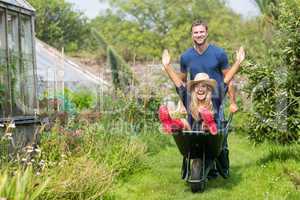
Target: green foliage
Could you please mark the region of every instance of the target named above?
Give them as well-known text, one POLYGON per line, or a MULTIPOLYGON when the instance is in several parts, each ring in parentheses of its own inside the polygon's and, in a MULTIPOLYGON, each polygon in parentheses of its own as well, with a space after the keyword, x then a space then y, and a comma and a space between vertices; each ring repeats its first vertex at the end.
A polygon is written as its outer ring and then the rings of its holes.
POLYGON ((22 199, 31 200, 37 199, 45 189, 49 181, 49 179, 44 180, 39 178, 34 175, 32 168, 28 167, 25 171, 19 169, 19 170, 15 171, 13 175, 8 171, 2 171, 0 177, 0 197, 5 199, 18 200, 22 199))
POLYGON ((116 94, 117 101, 116 99, 114 103, 112 103, 106 108, 110 110, 108 117, 119 121, 128 123, 129 125, 133 127, 134 131, 138 133, 143 131, 148 128, 146 127, 155 128, 152 126, 154 122, 158 122, 157 111, 161 102, 161 97, 156 94, 146 94, 144 95, 140 93, 133 94, 116 94))
POLYGON ((70 156, 71 152, 69 146, 72 142, 70 142, 76 138, 72 138, 72 135, 68 135, 63 133, 59 133, 60 130, 56 126, 51 132, 47 133, 43 133, 41 139, 41 147, 42 151, 40 159, 46 162, 47 167, 52 167, 57 166, 57 165, 61 160, 65 160, 67 156, 70 156))
POLYGON ((8 162, 9 160, 9 148, 10 142, 7 138, 2 135, 1 134, 0 143, 0 167, 4 164, 8 162))
POLYGON ((93 47, 92 43, 90 39, 90 28, 88 24, 87 19, 82 12, 74 9, 72 4, 67 2, 64 0, 31 0, 27 1, 36 9, 36 34, 38 38, 47 43, 55 47, 61 49, 63 46, 67 52, 71 51, 75 51, 83 49, 88 49, 93 47))
POLYGON ((130 132, 121 126, 117 129, 115 124, 107 126, 106 128, 98 125, 94 125, 88 128, 85 128, 85 134, 83 137, 83 141, 82 148, 86 155, 94 160, 98 163, 103 163, 111 168, 115 176, 122 177, 132 174, 136 170, 141 167, 142 161, 144 159, 146 150, 146 145, 137 138, 131 137, 130 132), (108 132, 108 129, 112 131, 108 132))
MULTIPOLYGON (((40 102, 43 104, 47 104, 48 101, 54 101, 54 105, 55 104, 55 100, 57 105, 54 106, 59 106, 59 110, 62 111, 67 112, 70 114, 75 115, 76 113, 81 111, 85 109, 90 110, 94 108, 95 108, 96 102, 96 94, 95 94, 91 91, 89 89, 79 88, 75 91, 72 91, 66 87, 65 87, 63 92, 61 91, 55 92, 55 94, 49 94, 46 90, 43 95, 40 96, 40 102), (59 101, 58 103, 56 102, 59 101)), ((42 106, 46 106, 48 105, 44 105, 42 106)))
POLYGON ((299 41, 300 35, 299 31, 300 25, 299 21, 300 15, 299 11, 300 7, 299 1, 281 1, 276 11, 279 13, 278 18, 274 23, 276 32, 273 36, 272 42, 267 55, 268 59, 260 63, 249 68, 249 88, 248 92, 251 93, 254 113, 251 114, 249 126, 249 136, 257 141, 261 141, 267 139, 281 143, 286 143, 298 141, 300 137, 299 94, 300 76, 299 71, 300 59, 299 41))
POLYGON ((296 1, 284 1, 279 4, 279 13, 280 13, 277 24, 276 24, 281 32, 277 38, 279 46, 281 50, 282 56, 281 65, 286 67, 286 82, 281 83, 281 89, 285 92, 287 99, 287 110, 286 112, 288 117, 287 120, 287 128, 290 133, 294 133, 293 135, 296 139, 300 138, 300 115, 299 111, 300 103, 300 90, 299 92, 300 84, 300 50, 299 46, 300 40, 300 25, 299 21, 300 17, 300 2, 295 0, 296 1))
POLYGON ((115 89, 121 89, 124 91, 131 85, 136 84, 137 82, 136 78, 135 78, 133 73, 130 67, 123 59, 113 48, 109 46, 107 49, 107 55, 108 63, 111 69, 112 76, 113 82, 115 89))
POLYGON ((264 17, 268 22, 272 22, 273 18, 277 19, 276 18, 278 17, 278 13, 276 11, 275 7, 278 6, 279 1, 277 0, 255 0, 256 5, 257 5, 260 10, 260 11, 264 16, 264 17))
POLYGON ((190 34, 190 27, 192 22, 197 19, 202 19, 208 21, 210 28, 210 37, 212 41, 219 43, 224 47, 228 47, 229 40, 240 41, 235 39, 239 36, 237 33, 242 24, 238 16, 225 6, 223 2, 216 0, 207 1, 203 0, 198 1, 164 0, 153 1, 145 0, 106 0, 111 6, 112 10, 107 12, 96 18, 92 22, 92 26, 104 35, 112 46, 113 45, 121 54, 127 60, 149 60, 153 58, 160 58, 161 53, 164 48, 168 48, 173 52, 175 57, 192 45, 190 34))
POLYGON ((112 184, 113 180, 113 175, 111 171, 104 166, 93 161, 84 156, 78 158, 74 158, 67 161, 61 165, 56 167, 57 168, 48 175, 52 178, 47 187, 42 194, 40 199, 75 199, 79 200, 92 199, 101 199, 104 195, 110 188, 112 184))
MULTIPOLYGON (((121 87, 121 83, 120 82, 118 66, 116 56, 115 56, 110 48, 108 48, 107 52, 109 64, 111 68, 111 69, 113 84, 115 88, 116 89, 121 87)), ((121 73, 120 75, 122 75, 121 73)), ((128 83, 127 84, 128 86, 128 83)))
POLYGON ((98 122, 93 124, 84 122, 70 121, 66 127, 62 127, 58 124, 51 129, 51 131, 42 133, 40 144, 41 153, 40 157, 36 158, 36 163, 44 163, 41 172, 42 176, 46 176, 51 178, 49 183, 39 198, 48 199, 98 199, 105 198, 110 192, 115 180, 125 179, 138 170, 143 169, 145 159, 149 153, 153 154, 158 152, 160 148, 170 143, 169 139, 161 134, 158 130, 159 126, 157 122, 156 112, 159 102, 159 98, 153 96, 152 99, 141 99, 137 102, 136 98, 126 96, 122 95, 101 100, 107 103, 105 107, 112 112, 103 112, 98 122), (133 124, 138 125, 139 129, 138 131, 133 124))
POLYGON ((92 109, 95 104, 95 96, 91 91, 82 89, 81 90, 71 93, 69 91, 70 99, 74 104, 75 104, 76 108, 80 111, 84 109, 92 109))

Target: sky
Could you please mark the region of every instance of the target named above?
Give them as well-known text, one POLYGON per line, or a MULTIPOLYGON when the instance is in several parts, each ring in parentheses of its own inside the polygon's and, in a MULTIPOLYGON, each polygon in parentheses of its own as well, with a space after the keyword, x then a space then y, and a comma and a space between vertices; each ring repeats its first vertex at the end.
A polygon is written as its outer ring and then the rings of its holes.
MULTIPOLYGON (((76 6, 74 7, 79 10, 84 12, 89 18, 93 18, 99 14, 100 12, 108 7, 108 5, 104 3, 100 3, 100 1, 98 0, 67 0, 67 1, 72 3, 76 6)), ((248 18, 250 17, 259 15, 259 11, 258 9, 253 2, 255 1, 253 0, 226 0, 228 4, 236 13, 241 14, 244 18, 248 18)))

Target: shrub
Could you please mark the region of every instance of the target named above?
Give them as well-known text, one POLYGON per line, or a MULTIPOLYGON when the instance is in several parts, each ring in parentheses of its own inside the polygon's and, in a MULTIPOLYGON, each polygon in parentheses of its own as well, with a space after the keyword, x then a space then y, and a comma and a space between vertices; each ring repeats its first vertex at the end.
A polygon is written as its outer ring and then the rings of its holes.
POLYGON ((299 47, 300 39, 300 25, 299 21, 300 15, 300 6, 299 1, 291 0, 293 1, 284 0, 279 3, 276 13, 278 13, 277 20, 274 21, 275 29, 276 30, 272 40, 273 42, 266 57, 266 61, 252 66, 249 71, 249 88, 248 92, 251 92, 253 104, 253 112, 250 117, 249 124, 248 123, 250 137, 260 142, 266 139, 276 142, 283 143, 288 143, 298 141, 300 136, 299 94, 300 76, 299 72, 300 58, 300 51, 299 47))
POLYGON ((66 88, 65 87, 64 92, 65 98, 70 100, 73 104, 75 104, 76 109, 80 111, 84 109, 91 109, 96 104, 95 101, 96 98, 92 91, 91 91, 87 89, 80 89, 77 91, 72 91, 66 88))

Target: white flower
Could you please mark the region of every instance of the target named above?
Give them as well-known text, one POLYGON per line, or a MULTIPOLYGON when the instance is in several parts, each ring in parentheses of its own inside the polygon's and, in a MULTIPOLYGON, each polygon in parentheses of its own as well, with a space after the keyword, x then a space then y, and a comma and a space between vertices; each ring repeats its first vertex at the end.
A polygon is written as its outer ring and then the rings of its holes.
POLYGON ((12 135, 12 133, 10 132, 8 132, 6 133, 5 134, 6 137, 11 137, 12 135))
POLYGON ((32 153, 34 150, 32 146, 26 146, 25 148, 27 153, 32 153))
POLYGON ((40 153, 41 151, 41 150, 37 148, 36 147, 35 152, 40 153))
POLYGON ((16 128, 15 123, 11 122, 10 124, 9 122, 8 128, 16 128))

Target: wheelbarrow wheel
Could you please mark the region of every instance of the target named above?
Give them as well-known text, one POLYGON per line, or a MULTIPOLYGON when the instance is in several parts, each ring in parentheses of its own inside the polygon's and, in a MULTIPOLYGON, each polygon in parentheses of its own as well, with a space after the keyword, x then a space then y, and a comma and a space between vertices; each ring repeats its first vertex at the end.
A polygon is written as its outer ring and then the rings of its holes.
POLYGON ((194 159, 192 163, 191 172, 190 184, 191 190, 194 193, 199 192, 203 192, 205 188, 206 184, 207 183, 203 180, 202 179, 201 170, 202 172, 202 163, 201 159, 194 159))

